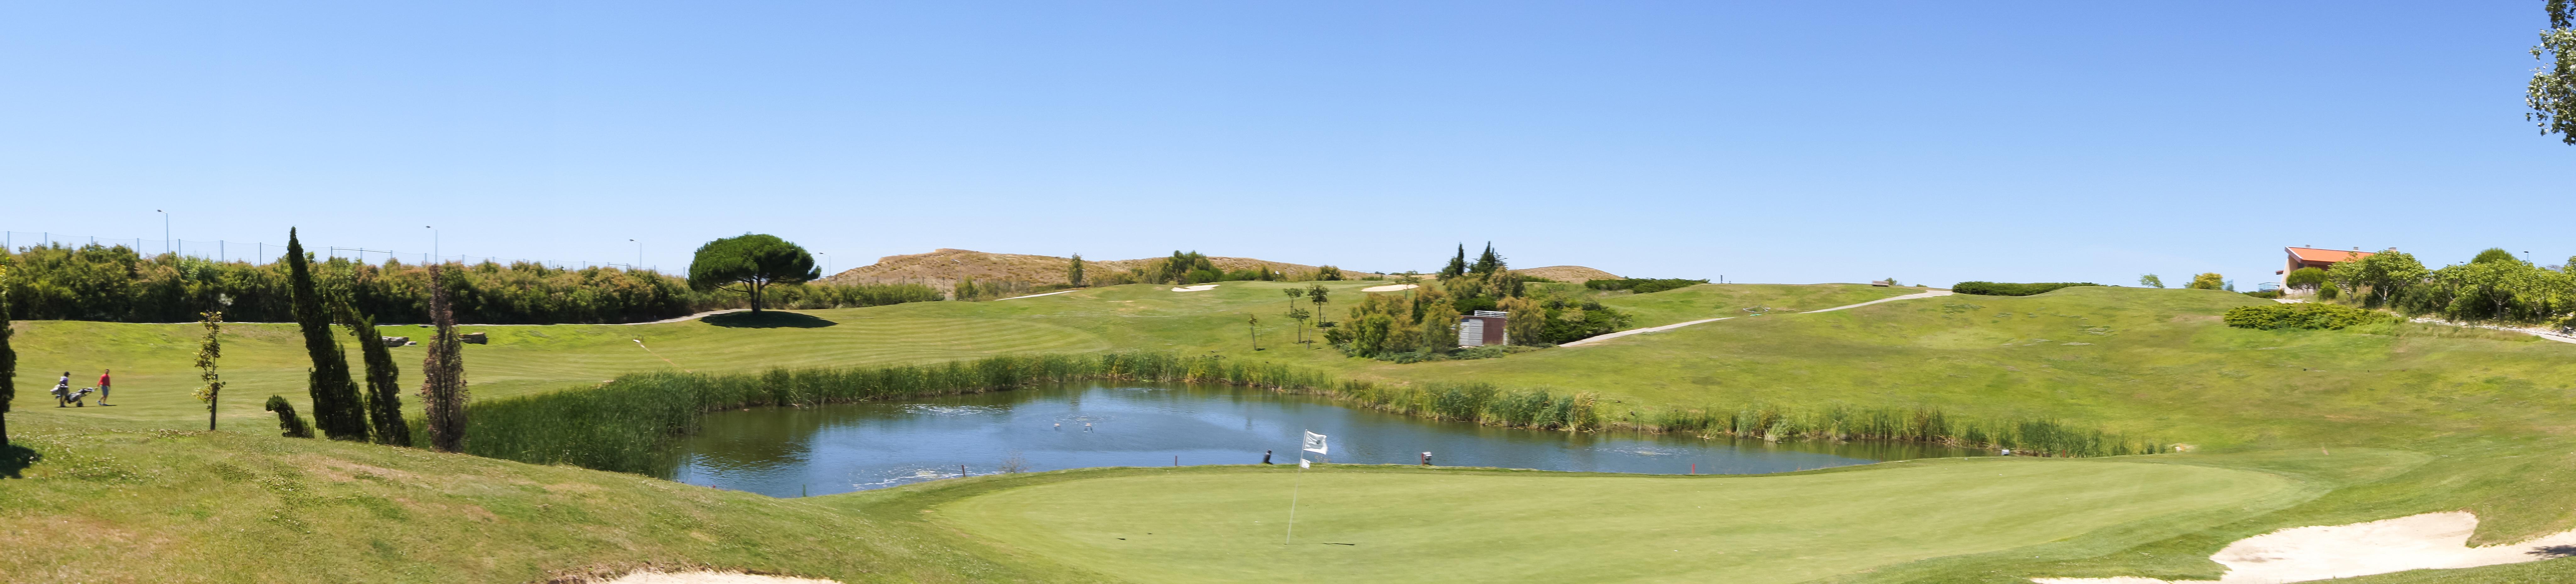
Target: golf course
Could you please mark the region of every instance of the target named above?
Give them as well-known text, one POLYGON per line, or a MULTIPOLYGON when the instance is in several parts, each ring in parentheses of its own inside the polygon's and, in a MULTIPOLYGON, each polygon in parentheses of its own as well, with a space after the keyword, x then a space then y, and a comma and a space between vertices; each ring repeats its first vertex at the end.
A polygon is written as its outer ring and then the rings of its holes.
MULTIPOLYGON (((1630 429, 1691 412, 1889 407, 1930 408, 1961 419, 2044 420, 2180 445, 2181 452, 2094 458, 1978 457, 1903 461, 1761 476, 1630 475, 1365 465, 1109 468, 979 476, 839 495, 778 499, 624 474, 347 442, 281 438, 257 399, 274 393, 308 409, 294 324, 228 324, 217 432, 204 431, 205 407, 187 394, 197 325, 51 321, 17 322, 18 387, 47 387, 56 372, 116 368, 114 407, 35 408, 24 391, 9 419, 12 441, 39 455, 0 484, 0 538, 61 553, 0 558, 0 572, 76 581, 531 581, 590 573, 707 568, 859 581, 1440 581, 2025 582, 2034 577, 2219 578, 2211 555, 2232 542, 2271 531, 2467 509, 2478 517, 2472 544, 2510 543, 2576 528, 2564 485, 2576 482, 2568 379, 2576 379, 2576 346, 2521 334, 2439 324, 2385 323, 2340 330, 2247 330, 2219 324, 2226 309, 2272 302, 2223 291, 2080 287, 2027 297, 1950 295, 1804 313, 1922 291, 1852 284, 1705 284, 1643 294, 1600 294, 1598 303, 1633 313, 1632 328, 1743 315, 1650 334, 1479 359, 1396 364, 1293 343, 1296 322, 1244 317, 1278 312, 1286 289, 1325 285, 1338 303, 1356 303, 1373 281, 1302 283, 1240 281, 1193 293, 1140 283, 1020 299, 729 315, 653 325, 461 326, 491 339, 463 352, 477 402, 582 389, 637 372, 754 373, 772 370, 933 364, 1005 355, 1150 351, 1280 365, 1387 386, 1475 380, 1508 389, 1599 392, 1605 422, 1630 429), (309 543, 286 555, 253 552, 281 539, 309 543), (1285 533, 1290 490, 1299 498, 1294 540, 1285 533)), ((2576 559, 2391 574, 2352 581, 2554 581, 2576 575, 2576 559)), ((396 360, 416 364, 421 347, 400 347, 396 360)))

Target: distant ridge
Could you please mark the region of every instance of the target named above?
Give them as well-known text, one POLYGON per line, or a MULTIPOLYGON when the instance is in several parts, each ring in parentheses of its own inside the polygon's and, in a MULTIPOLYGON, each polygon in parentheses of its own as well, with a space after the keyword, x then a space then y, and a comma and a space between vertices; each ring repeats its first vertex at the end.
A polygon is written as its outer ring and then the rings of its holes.
MULTIPOLYGON (((949 284, 965 276, 980 281, 1012 281, 1038 285, 1068 283, 1065 273, 1070 258, 1040 255, 995 253, 956 249, 940 248, 928 253, 886 256, 874 264, 850 269, 826 277, 823 282, 841 284, 903 282, 949 284)), ((1315 270, 1318 266, 1245 258, 1210 256, 1210 261, 1218 268, 1231 271, 1261 267, 1292 273, 1315 270)), ((1093 275, 1122 271, 1164 258, 1109 260, 1085 258, 1086 272, 1093 275)), ((1344 269, 1344 278, 1355 279, 1378 274, 1344 269)))

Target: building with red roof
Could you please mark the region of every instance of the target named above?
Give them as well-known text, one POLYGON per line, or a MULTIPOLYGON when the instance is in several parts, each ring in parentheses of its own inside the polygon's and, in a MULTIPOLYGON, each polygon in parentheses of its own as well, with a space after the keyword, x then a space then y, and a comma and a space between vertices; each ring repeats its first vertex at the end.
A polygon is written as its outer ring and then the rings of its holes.
POLYGON ((2276 275, 2285 274, 2290 271, 2308 267, 2328 269, 2335 263, 2360 259, 2372 256, 2379 252, 2363 252, 2357 247, 2347 250, 2339 250, 2308 247, 2286 247, 2287 262, 2284 270, 2276 271, 2276 275))

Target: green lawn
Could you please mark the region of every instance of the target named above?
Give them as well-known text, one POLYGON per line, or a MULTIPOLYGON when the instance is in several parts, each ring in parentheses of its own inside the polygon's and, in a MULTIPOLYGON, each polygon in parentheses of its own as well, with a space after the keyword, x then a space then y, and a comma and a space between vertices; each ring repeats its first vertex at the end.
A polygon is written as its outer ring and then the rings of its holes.
POLYGON ((1926 291, 1921 288, 1894 288, 1844 284, 1789 285, 1781 284, 1704 284, 1649 294, 1613 294, 1602 299, 1602 304, 1635 316, 1632 327, 1643 328, 1718 317, 1744 317, 1756 314, 1745 309, 1767 309, 1768 314, 1781 315, 1843 306, 1926 291))
MULTIPOLYGON (((501 579, 616 562, 685 561, 863 580, 1311 579, 1353 579, 1360 574, 1284 570, 1381 569, 1402 579, 1684 579, 1750 581, 2010 582, 2029 575, 2216 577, 2207 555, 2233 540, 2282 527, 2346 523, 2460 508, 2479 513, 2481 544, 2576 528, 2576 345, 2484 330, 2407 323, 2340 331, 2249 331, 2220 326, 2217 313, 2263 300, 2214 291, 2082 287, 2031 297, 1947 296, 1820 314, 1771 314, 1495 359, 1395 365, 1290 345, 1283 283, 1234 282, 1204 293, 1125 285, 1032 299, 811 311, 754 328, 706 323, 492 327, 493 345, 468 347, 469 378, 479 399, 591 384, 626 371, 675 367, 703 371, 941 361, 1002 353, 1159 350, 1301 364, 1378 382, 1445 380, 1604 393, 1614 417, 1666 408, 1922 406, 1989 419, 2047 418, 2197 446, 2204 454, 2089 461, 1985 460, 1887 465, 1791 476, 1684 478, 1339 468, 1307 477, 1314 498, 1314 535, 1353 545, 1263 549, 1244 523, 1276 511, 1273 469, 1099 470, 979 479, 800 501, 775 501, 604 473, 278 438, 256 400, 275 393, 303 402, 303 356, 290 325, 234 325, 223 367, 232 382, 222 434, 160 434, 152 429, 202 428, 203 409, 187 397, 194 325, 20 322, 21 392, 9 425, 47 457, 0 490, 0 536, 31 550, 61 540, 91 556, 145 558, 130 562, 81 559, 59 579, 152 581, 196 569, 208 580, 501 579), (85 383, 101 365, 119 369, 121 407, 54 409, 41 391, 66 367, 85 383), (233 550, 258 549, 262 541, 300 541, 349 554, 308 554, 274 561, 282 576, 216 570, 233 550), (1195 556, 1163 556, 1143 543, 1115 548, 1087 534, 1135 531, 1188 539, 1195 556), (312 535, 285 535, 259 523, 269 510, 306 506, 312 535), (383 529, 417 530, 441 544, 385 552, 367 542, 383 529), (390 483, 320 469, 353 460, 421 478, 390 483), (331 504, 262 486, 263 473, 295 475, 331 504), (599 523, 556 525, 543 513, 510 516, 512 505, 575 510, 599 523), (1659 559, 1644 542, 1684 537, 1707 554, 1659 559), (671 539, 678 515, 735 535, 671 539), (466 541, 545 546, 550 551, 460 552, 466 541), (546 484, 601 484, 598 496, 563 498, 546 484), (1264 351, 1252 350, 1243 319, 1260 314, 1264 351), (1694 514, 1682 503, 1732 505, 1733 513, 1694 514), (366 496, 403 503, 404 515, 379 510, 366 496)), ((1652 294, 1604 297, 1646 326, 1703 318, 1753 305, 1813 310, 1917 291, 1853 286, 1706 285, 1652 294)), ((2387 582, 2576 579, 2576 560, 2375 578, 2387 582)), ((1334 283, 1337 315, 1375 282, 1334 283)), ((0 572, 44 567, 25 557, 0 572)), ((420 354, 396 350, 408 369, 420 354)))
MULTIPOLYGON (((2159 530, 2192 530, 2227 523, 2232 511, 2273 509, 2294 500, 2294 481, 2273 474, 2177 464, 2028 459, 1899 463, 1868 471, 1750 477, 1565 475, 1553 473, 1402 472, 1365 468, 1296 474, 1289 468, 1069 480, 1002 490, 936 507, 938 520, 1027 558, 1140 582, 1503 581, 1714 581, 1752 583, 1800 582, 1929 558, 2024 548, 2081 537, 2107 527, 2150 521, 2159 530), (1295 545, 1282 545, 1291 488, 1298 497, 1295 545)), ((2060 555, 2085 546, 2060 546, 2042 553, 2060 555)))

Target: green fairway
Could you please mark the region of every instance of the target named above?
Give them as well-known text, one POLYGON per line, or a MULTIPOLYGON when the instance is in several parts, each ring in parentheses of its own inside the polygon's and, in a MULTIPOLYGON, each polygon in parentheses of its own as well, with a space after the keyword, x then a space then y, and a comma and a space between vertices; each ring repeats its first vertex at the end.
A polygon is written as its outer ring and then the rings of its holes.
MULTIPOLYGON (((963 360, 1000 354, 1154 350, 1289 362, 1365 374, 1376 362, 1342 357, 1336 350, 1293 345, 1293 322, 1278 316, 1289 304, 1281 290, 1314 283, 1228 282, 1203 292, 1171 292, 1168 285, 1127 285, 1009 301, 916 303, 866 308, 782 312, 782 317, 744 323, 740 313, 699 321, 636 325, 464 326, 462 331, 490 333, 491 345, 466 345, 467 377, 476 398, 501 397, 597 383, 627 372, 674 369, 708 372, 742 372, 778 367, 839 367, 963 360), (1263 350, 1255 351, 1243 321, 1247 314, 1263 315, 1263 350)), ((143 324, 72 321, 19 322, 20 388, 34 388, 17 400, 32 415, 62 415, 149 427, 184 427, 187 420, 203 421, 203 405, 188 397, 198 374, 190 365, 202 330, 194 324, 143 324), (72 370, 74 387, 93 386, 100 368, 116 369, 116 407, 54 410, 43 393, 63 370, 72 370)), ((275 419, 260 409, 259 400, 276 393, 305 408, 307 359, 293 324, 227 324, 222 372, 231 385, 222 418, 246 431, 266 427, 275 419)), ((1688 306, 1801 301, 1862 301, 1883 296, 1887 289, 1848 285, 1711 285, 1647 295, 1616 295, 1606 302, 1644 314, 1678 313, 1688 306)), ((1329 310, 1339 312, 1366 294, 1357 290, 1385 282, 1322 282, 1336 292, 1329 310)), ((416 383, 421 347, 393 349, 407 384, 416 383)), ((427 328, 386 325, 380 334, 426 338, 427 328)), ((343 332, 342 339, 353 359, 357 349, 343 332)))
POLYGON ((1783 315, 1848 305, 1923 292, 1922 288, 1896 288, 1846 284, 1787 285, 1782 284, 1704 284, 1648 294, 1616 294, 1605 297, 1600 303, 1633 315, 1632 327, 1643 328, 1711 318, 1753 316, 1747 309, 1755 309, 1771 315, 1783 315))
POLYGON ((1480 581, 1662 581, 1799 582, 1927 558, 2027 547, 2075 537, 2109 526, 2145 521, 2192 529, 2227 522, 2215 509, 2253 510, 2279 506, 2292 481, 2264 473, 2193 466, 2097 461, 1981 460, 1897 464, 1871 470, 1762 477, 1560 476, 1531 473, 1408 473, 1359 468, 1294 476, 1293 468, 1074 480, 1003 490, 937 508, 940 520, 1015 553, 1139 582, 1480 581), (1282 545, 1292 484, 1299 498, 1295 545, 1282 545))
MULTIPOLYGON (((675 532, 642 510, 741 498, 657 481, 584 500, 541 487, 567 481, 623 486, 637 477, 457 457, 405 458, 398 449, 280 439, 257 400, 278 393, 303 406, 305 358, 291 324, 232 325, 227 335, 225 433, 162 435, 149 430, 202 428, 203 408, 188 397, 196 326, 22 321, 14 434, 43 436, 30 481, 0 481, 1 518, 25 538, 69 537, 48 518, 73 518, 107 532, 157 532, 217 550, 287 533, 240 527, 235 514, 314 503, 248 485, 295 467, 332 500, 304 522, 315 538, 363 544, 371 531, 398 524, 448 542, 476 541, 471 523, 402 524, 365 506, 366 500, 455 501, 421 489, 467 489, 483 499, 407 508, 405 517, 480 518, 467 504, 508 520, 540 522, 499 511, 523 504, 643 526, 595 537, 523 526, 490 537, 572 551, 496 556, 494 572, 438 572, 407 563, 472 557, 454 542, 393 555, 319 555, 280 570, 325 580, 384 574, 509 575, 671 557, 856 580, 1303 580, 1634 579, 2012 582, 2030 575, 2216 577, 2207 555, 2237 539, 2283 527, 2339 524, 2466 508, 2482 518, 2474 542, 2495 544, 2576 526, 2576 369, 2576 345, 2447 325, 2388 324, 2338 331, 2254 331, 2221 326, 2219 312, 2266 301, 2218 291, 2079 287, 2031 297, 1945 296, 1818 314, 1785 314, 1916 292, 1854 285, 1711 285, 1602 298, 1650 327, 1769 305, 1776 313, 1493 359, 1396 364, 1292 345, 1284 283, 1229 282, 1205 293, 1134 284, 1003 302, 940 302, 650 325, 484 326, 493 344, 467 347, 468 376, 478 400, 589 385, 635 370, 737 371, 947 361, 1000 354, 1149 350, 1299 365, 1373 382, 1479 381, 1510 388, 1600 392, 1612 421, 1644 420, 1673 409, 1927 407, 1983 420, 2047 419, 2194 446, 2206 454, 2095 461, 1983 460, 1885 465, 1782 477, 1679 478, 1338 468, 1309 475, 1301 524, 1317 544, 1287 551, 1258 537, 1283 510, 1276 469, 1102 470, 984 478, 797 502, 725 503, 742 517, 692 516, 755 544, 829 555, 848 549, 816 529, 915 547, 859 557, 936 556, 910 576, 735 547, 727 539, 645 540, 675 532), (53 409, 42 392, 64 368, 84 387, 102 366, 118 368, 118 407, 53 409), (383 483, 313 466, 337 458, 416 473, 416 483, 383 483), (1191 538, 1186 550, 1098 539, 1132 533, 1191 538), (1262 351, 1254 351, 1243 318, 1261 314, 1262 351)), ((215 565, 177 549, 82 543, 101 554, 134 554, 178 567, 215 565)), ((2576 574, 2576 560, 2455 572, 2549 579, 2576 574)), ((79 563, 99 580, 159 580, 141 564, 79 563)), ((1339 282, 1328 313, 1340 314, 1376 282, 1339 282)), ((395 350, 413 385, 419 348, 395 350)))

